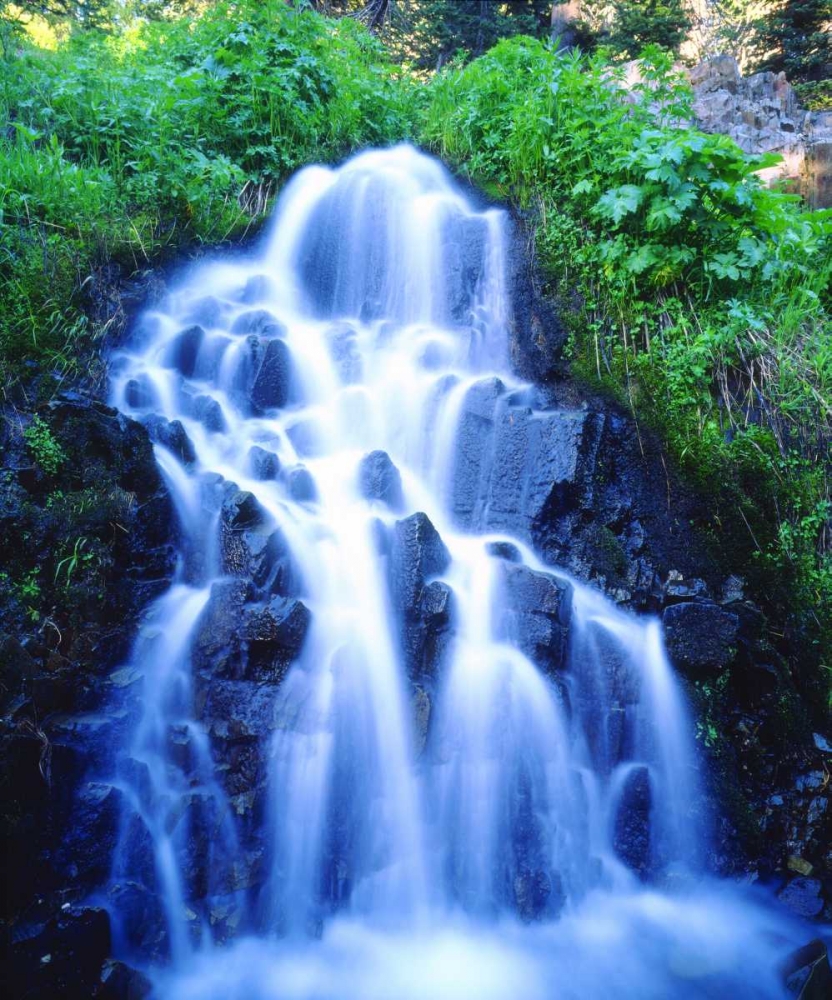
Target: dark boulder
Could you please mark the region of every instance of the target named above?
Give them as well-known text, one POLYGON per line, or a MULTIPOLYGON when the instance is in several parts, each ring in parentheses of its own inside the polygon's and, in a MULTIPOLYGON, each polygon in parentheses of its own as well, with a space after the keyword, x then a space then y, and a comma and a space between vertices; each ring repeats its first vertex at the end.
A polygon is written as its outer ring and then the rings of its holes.
POLYGON ((142 374, 138 379, 134 378, 130 379, 126 384, 125 389, 125 401, 128 406, 134 409, 147 409, 153 406, 156 402, 156 396, 152 385, 146 375, 142 374))
POLYGON ((283 340, 273 339, 268 342, 258 371, 251 390, 251 400, 256 409, 263 410, 285 407, 291 394, 293 368, 290 350, 283 340))
POLYGON ((663 621, 668 652, 674 663, 683 668, 690 670, 722 669, 734 659, 738 640, 739 622, 737 615, 722 608, 715 603, 694 601, 672 605, 666 608, 663 614, 663 621))
POLYGON ((52 1000, 56 997, 96 997, 102 969, 111 952, 110 919, 104 908, 70 905, 43 923, 36 923, 18 928, 17 940, 9 962, 4 964, 4 982, 8 997, 30 997, 34 1000, 52 1000))
POLYGON ((395 523, 390 541, 389 558, 391 598, 398 619, 401 644, 407 670, 412 677, 434 676, 452 635, 453 611, 453 596, 450 588, 439 580, 428 582, 429 578, 441 574, 450 564, 450 556, 442 540, 425 514, 418 513, 395 523))
POLYGON ((146 1000, 152 994, 152 982, 139 970, 131 967, 123 962, 115 960, 108 960, 104 965, 100 979, 100 988, 94 995, 101 1000, 146 1000))
POLYGON ((403 505, 401 475, 385 451, 377 450, 365 455, 359 466, 359 484, 361 493, 366 499, 380 501, 394 511, 400 510, 403 505))
POLYGON ((572 602, 572 589, 569 584, 548 574, 532 571, 528 567, 511 563, 501 565, 501 583, 507 609, 501 616, 499 630, 503 638, 512 640, 536 665, 547 671, 556 671, 565 667, 572 602))
POLYGON ((631 768, 624 782, 614 826, 613 846, 616 854, 626 865, 643 878, 648 876, 651 866, 651 833, 650 816, 652 805, 652 794, 649 770, 645 765, 638 765, 631 768))
POLYGON ((790 996, 803 1000, 827 1000, 832 994, 832 973, 826 944, 820 939, 816 939, 789 955, 784 964, 782 972, 786 987, 790 996))
POLYGON ((264 309, 248 310, 238 316, 231 327, 230 333, 240 335, 256 335, 264 338, 285 337, 287 330, 286 326, 271 313, 264 309))
POLYGON ((195 671, 210 676, 233 677, 242 675, 243 661, 239 637, 239 630, 243 615, 243 609, 249 593, 250 584, 245 580, 225 580, 216 581, 212 586, 210 598, 197 623, 192 644, 192 660, 195 671))
POLYGON ((315 502, 318 498, 318 492, 314 479, 308 469, 302 466, 290 470, 287 475, 286 483, 289 494, 294 501, 301 503, 315 502))
POLYGON ((188 465, 196 461, 196 455, 194 447, 183 425, 179 420, 169 421, 157 413, 146 416, 142 421, 152 441, 163 446, 173 453, 184 465, 188 465))
POLYGON ((275 480, 279 474, 281 466, 278 456, 272 452, 255 445, 250 448, 248 455, 249 467, 254 478, 261 481, 275 480))
POLYGON ((185 378, 192 378, 196 369, 199 353, 205 339, 205 332, 201 326, 193 325, 178 333, 169 344, 164 355, 164 365, 177 369, 185 378))
POLYGON ((414 609, 419 601, 427 578, 440 575, 450 565, 450 555, 435 528, 424 513, 418 512, 394 524, 390 556, 391 588, 394 604, 400 610, 414 609))
POLYGON ((810 919, 819 917, 823 910, 824 906, 822 882, 818 879, 799 876, 787 883, 777 894, 779 901, 794 913, 803 918, 810 919))
POLYGON ((458 426, 452 484, 452 506, 456 522, 462 527, 475 528, 488 492, 488 483, 492 473, 494 438, 494 428, 497 406, 505 391, 504 384, 495 377, 478 382, 467 391, 458 426))
POLYGON ((280 681, 301 651, 311 622, 311 614, 304 604, 293 598, 274 597, 263 607, 247 607, 240 634, 248 646, 248 660, 247 675, 256 680, 280 681))
POLYGON ((209 432, 216 433, 224 433, 228 429, 226 420, 221 406, 217 400, 207 395, 199 395, 192 400, 191 411, 194 418, 202 423, 209 432))

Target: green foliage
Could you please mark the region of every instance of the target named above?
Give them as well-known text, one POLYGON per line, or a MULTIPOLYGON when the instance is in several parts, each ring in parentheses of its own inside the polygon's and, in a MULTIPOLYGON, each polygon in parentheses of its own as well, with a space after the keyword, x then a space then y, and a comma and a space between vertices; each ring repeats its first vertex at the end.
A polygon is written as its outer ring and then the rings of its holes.
POLYGON ((335 161, 360 146, 388 144, 410 135, 414 108, 409 85, 395 76, 382 45, 351 19, 335 21, 289 7, 281 0, 210 4, 200 17, 133 21, 118 34, 76 31, 52 52, 17 39, 0 63, 0 115, 12 125, 0 135, 0 291, 5 305, 0 318, 0 375, 12 378, 22 357, 37 357, 65 372, 79 352, 72 348, 89 336, 83 313, 85 285, 97 265, 116 259, 131 269, 158 256, 162 249, 196 240, 216 242, 242 232, 262 218, 276 189, 292 171, 311 161, 335 161))
POLYGON ((748 157, 727 137, 699 133, 682 125, 690 116, 691 92, 661 50, 647 48, 641 66, 641 82, 628 91, 604 57, 558 53, 528 38, 505 41, 465 68, 451 67, 432 81, 421 134, 426 143, 480 184, 523 205, 537 221, 536 243, 553 290, 572 303, 579 292, 581 306, 569 317, 574 370, 610 389, 662 434, 677 458, 713 497, 713 515, 706 527, 723 553, 786 607, 811 611, 808 625, 832 653, 832 563, 829 512, 832 421, 832 322, 829 315, 832 236, 829 213, 805 213, 796 197, 765 188, 756 173, 773 159, 748 157), (726 552, 726 538, 742 540, 726 552))
POLYGON ((832 34, 829 29, 832 22, 832 3, 828 0, 789 0, 778 4, 772 15, 761 23, 757 41, 760 68, 786 72, 790 79, 796 81, 828 81, 832 68, 832 34))
POLYGON ((24 438, 35 462, 49 475, 56 475, 66 460, 66 456, 61 446, 52 433, 47 423, 40 416, 34 416, 30 424, 24 431, 24 438))

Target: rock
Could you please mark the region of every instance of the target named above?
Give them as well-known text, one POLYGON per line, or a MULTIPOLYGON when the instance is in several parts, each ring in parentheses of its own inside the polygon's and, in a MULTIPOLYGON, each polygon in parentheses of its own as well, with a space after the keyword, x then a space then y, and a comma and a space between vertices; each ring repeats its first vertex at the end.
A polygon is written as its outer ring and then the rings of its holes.
POLYGON ((779 900, 794 913, 803 918, 811 919, 820 915, 824 906, 821 881, 803 876, 799 876, 790 880, 777 894, 779 900))
POLYGON ((832 994, 832 976, 826 944, 820 939, 816 939, 790 954, 783 965, 782 973, 789 995, 800 1000, 827 1000, 832 994))
POLYGON ((450 565, 450 554, 427 516, 420 512, 399 521, 394 525, 390 556, 391 588, 395 607, 404 610, 415 608, 420 598, 427 578, 441 574, 450 565))
POLYGON ((624 782, 615 822, 613 841, 613 847, 619 858, 641 877, 645 878, 649 873, 651 862, 651 850, 650 813, 652 805, 652 795, 649 769, 643 765, 634 765, 630 770, 624 782))
POLYGON ((258 446, 252 446, 249 451, 248 456, 249 467, 254 478, 261 481, 275 480, 280 472, 280 461, 276 454, 258 446))
POLYGON ((501 567, 501 584, 508 610, 503 612, 500 622, 500 636, 512 641, 540 668, 550 673, 565 667, 572 602, 572 589, 570 585, 546 574, 533 571, 525 566, 505 562, 501 567))
POLYGON ((201 326, 194 325, 185 329, 175 336, 166 349, 164 357, 165 366, 176 368, 185 378, 192 378, 195 371, 200 350, 205 338, 205 332, 201 326))
POLYGON ((53 997, 91 997, 96 995, 102 969, 111 952, 110 919, 104 908, 71 905, 43 923, 20 928, 8 962, 4 962, 4 981, 7 994, 12 997, 30 997, 41 1000, 53 997))
POLYGON ((813 741, 817 750, 827 754, 832 754, 832 746, 826 738, 820 734, 816 733, 813 733, 813 741))
POLYGON ((486 550, 491 556, 513 563, 519 563, 523 561, 520 552, 516 546, 508 542, 491 542, 486 544, 486 550))
POLYGON ((283 407, 289 402, 292 379, 292 361, 289 349, 285 342, 279 339, 274 339, 267 342, 262 362, 255 378, 251 393, 251 400, 256 409, 263 410, 283 407))
POLYGON ((142 420, 152 441, 167 448, 186 466, 196 461, 196 455, 194 447, 183 426, 180 420, 168 421, 159 414, 150 414, 142 420))
POLYGON ((516 875, 513 881, 514 901, 517 912, 521 920, 528 923, 539 919, 545 914, 552 891, 552 882, 547 872, 539 869, 522 871, 516 875))
POLYGON ((485 251, 488 239, 488 225, 486 220, 479 216, 464 216, 460 214, 447 219, 443 225, 442 240, 442 253, 445 288, 451 321, 465 324, 470 318, 475 301, 476 291, 485 268, 485 251))
POLYGON ((359 466, 359 484, 362 495, 369 500, 376 500, 384 504, 394 511, 400 510, 403 505, 401 477, 399 471, 384 451, 376 450, 363 457, 359 466))
POLYGON ((452 505, 456 522, 462 527, 471 528, 476 526, 484 500, 488 492, 488 485, 492 472, 492 455, 494 444, 494 429, 497 406, 505 391, 504 385, 497 377, 480 381, 470 388, 466 395, 459 422, 455 450, 452 484, 452 505))
POLYGON ((239 636, 239 628, 242 620, 244 604, 248 595, 249 585, 246 580, 225 580, 216 581, 212 586, 209 600, 196 625, 192 645, 192 657, 194 670, 209 676, 236 677, 242 674, 243 664, 239 636))
POLYGON ((248 664, 247 675, 256 680, 267 680, 278 683, 301 652, 311 621, 311 615, 304 603, 292 598, 274 597, 264 606, 247 608, 240 635, 248 644, 248 664))
MULTIPOLYGON (((121 880, 111 885, 108 891, 108 903, 119 916, 119 928, 124 944, 149 961, 165 958, 167 936, 165 919, 159 896, 138 883, 127 880, 121 880)), ((111 958, 109 951, 105 958, 111 958)))
POLYGON ((265 338, 285 337, 287 330, 286 326, 282 323, 271 313, 263 308, 244 312, 232 324, 230 332, 239 335, 255 335, 265 338))
POLYGON ((276 707, 273 684, 255 684, 248 680, 217 679, 212 681, 205 691, 205 697, 199 715, 214 739, 221 741, 247 740, 258 741, 269 736, 276 725, 276 707))
POLYGON ((217 400, 207 395, 199 395, 192 400, 191 409, 193 417, 201 422, 210 433, 224 433, 228 429, 226 420, 221 406, 217 400))
POLYGON ((663 620, 667 649, 672 660, 681 667, 694 670, 725 668, 734 659, 738 637, 739 620, 737 616, 713 603, 695 601, 673 605, 664 609, 663 620))
POLYGON ((152 407, 156 401, 156 396, 154 391, 152 385, 146 375, 142 374, 138 379, 132 378, 126 383, 125 390, 125 401, 128 406, 134 409, 146 409, 152 407))
POLYGON ((411 702, 413 711, 414 757, 418 760, 423 754, 427 744, 432 710, 431 696, 423 686, 414 686, 411 702))
POLYGON ((314 479, 308 469, 304 467, 299 467, 289 471, 286 481, 289 494, 293 500, 300 503, 315 502, 318 498, 317 488, 314 479))
POLYGON ((220 323, 225 310, 221 303, 214 296, 205 296, 192 303, 188 309, 187 316, 190 321, 207 328, 217 327, 220 323))
POLYGON ((120 961, 110 959, 105 963, 100 977, 101 987, 94 995, 101 1000, 145 1000, 152 994, 152 983, 142 972, 120 961))
POLYGON ((12 701, 22 690, 24 683, 31 680, 35 675, 37 668, 36 663, 15 637, 7 634, 0 634, 0 676, 3 680, 0 684, 0 711, 5 710, 12 701))
POLYGON ((342 383, 346 385, 357 383, 361 381, 362 373, 362 361, 357 342, 355 329, 349 323, 339 323, 326 332, 326 336, 334 365, 342 383))
POLYGON ((247 304, 252 304, 268 300, 273 297, 274 287, 272 279, 267 275, 254 275, 248 279, 240 295, 240 301, 247 304))

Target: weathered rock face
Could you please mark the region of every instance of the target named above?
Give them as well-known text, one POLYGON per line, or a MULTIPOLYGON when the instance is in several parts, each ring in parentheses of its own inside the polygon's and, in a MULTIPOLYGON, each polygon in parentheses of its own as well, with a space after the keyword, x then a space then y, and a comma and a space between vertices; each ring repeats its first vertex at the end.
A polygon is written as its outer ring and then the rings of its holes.
POLYGON ((769 180, 784 178, 793 181, 812 209, 832 206, 832 112, 808 112, 801 108, 796 95, 783 73, 762 72, 746 77, 742 77, 736 62, 731 56, 720 56, 701 63, 690 71, 690 80, 695 92, 694 112, 696 123, 703 131, 728 134, 744 151, 755 154, 774 152, 783 155, 784 163, 763 172, 769 180))
POLYGON ((6 470, 0 488, 0 560, 15 582, 3 592, 2 676, 4 688, 0 716, 0 769, 4 807, 2 865, 4 927, 13 929, 18 943, 6 971, 6 986, 13 996, 95 996, 103 963, 110 953, 110 925, 106 910, 85 905, 88 895, 108 877, 121 807, 121 792, 111 784, 90 780, 90 766, 105 767, 131 727, 135 705, 130 694, 136 679, 114 669, 125 660, 145 606, 168 587, 175 567, 175 522, 171 503, 158 470, 147 430, 109 408, 77 393, 65 393, 41 412, 66 457, 59 477, 43 470, 13 440, 6 449, 6 470), (16 580, 38 579, 27 599, 16 580), (39 601, 43 618, 25 605, 39 601))

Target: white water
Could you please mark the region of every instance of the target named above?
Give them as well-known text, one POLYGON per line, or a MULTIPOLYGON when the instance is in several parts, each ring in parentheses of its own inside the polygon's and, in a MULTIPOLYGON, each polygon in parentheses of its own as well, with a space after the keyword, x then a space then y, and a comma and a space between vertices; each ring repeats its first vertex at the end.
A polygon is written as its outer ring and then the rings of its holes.
MULTIPOLYGON (((729 889, 702 883, 698 782, 689 720, 656 623, 632 618, 540 562, 524 540, 512 540, 521 563, 508 564, 485 547, 507 537, 459 530, 448 501, 469 390, 486 378, 499 376, 501 407, 521 387, 509 370, 505 219, 500 211, 474 209, 437 163, 406 147, 361 155, 336 171, 309 167, 287 187, 265 249, 245 261, 202 266, 144 324, 145 332, 114 366, 113 403, 141 420, 155 414, 183 423, 197 458, 186 467, 161 443, 156 451, 182 521, 181 570, 175 586, 156 603, 134 658, 145 677, 144 715, 127 753, 147 777, 127 779, 126 831, 138 821, 148 830, 170 961, 153 973, 161 997, 332 1000, 533 1000, 560 997, 778 997, 777 959, 797 939, 789 924, 729 889), (196 711, 189 648, 222 567, 218 515, 219 478, 251 492, 288 541, 302 600, 313 616, 302 652, 281 683, 251 682, 274 703, 269 724, 256 734, 269 769, 262 820, 264 874, 257 884, 233 889, 242 830, 212 760, 212 742, 196 711), (426 513, 451 555, 437 575, 452 592, 452 620, 444 653, 427 672, 409 677, 402 651, 390 549, 397 521, 417 511, 426 513), (533 609, 511 606, 506 575, 514 572, 561 593, 571 621, 566 659, 548 674, 521 652, 508 621, 533 609), (380 448, 402 474, 400 510, 363 496, 358 482, 361 459, 380 448), (268 397, 254 379, 270 341, 283 341, 291 359, 291 386, 268 397), (236 913, 234 926, 249 935, 220 946, 211 907, 218 897, 236 913), (249 453, 254 445, 278 456, 281 471, 272 482, 257 478, 249 453), (197 843, 182 814, 210 802, 210 837, 197 843), (204 331, 193 356, 177 355, 177 337, 197 319, 204 331), (268 310, 274 323, 249 336, 234 325, 255 309, 268 310), (192 752, 186 766, 171 749, 171 734, 186 731, 192 752), (300 466, 314 479, 314 494, 297 492, 300 466), (208 843, 212 854, 195 880, 193 859, 208 843), (629 815, 637 832, 627 847, 619 834, 629 815)), ((114 866, 114 879, 139 879, 126 832, 114 866)), ((122 947, 134 962, 149 959, 125 930, 122 947)))

